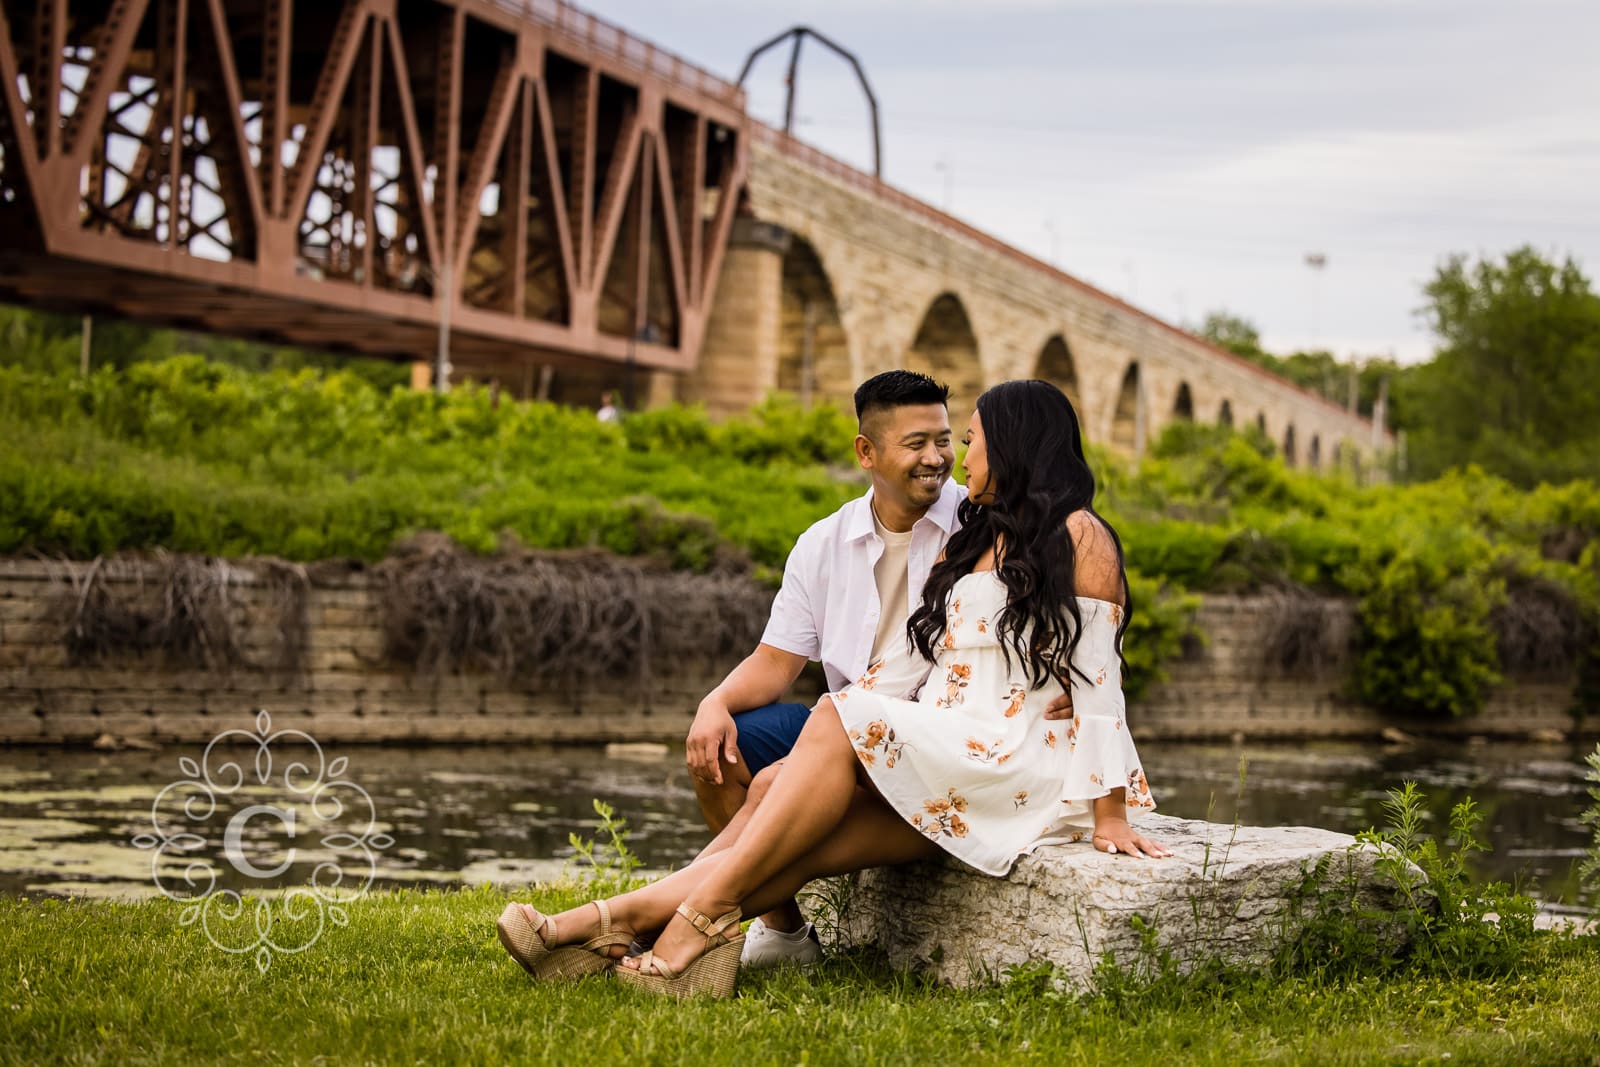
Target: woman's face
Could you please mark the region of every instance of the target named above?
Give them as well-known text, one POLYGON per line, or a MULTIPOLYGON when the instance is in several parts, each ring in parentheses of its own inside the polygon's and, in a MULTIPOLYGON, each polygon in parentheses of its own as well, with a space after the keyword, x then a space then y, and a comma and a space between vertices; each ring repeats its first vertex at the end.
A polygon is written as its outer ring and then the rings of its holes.
POLYGON ((978 412, 974 409, 963 441, 967 447, 962 464, 965 472, 969 499, 975 504, 988 505, 994 501, 994 487, 991 483, 984 432, 978 412))

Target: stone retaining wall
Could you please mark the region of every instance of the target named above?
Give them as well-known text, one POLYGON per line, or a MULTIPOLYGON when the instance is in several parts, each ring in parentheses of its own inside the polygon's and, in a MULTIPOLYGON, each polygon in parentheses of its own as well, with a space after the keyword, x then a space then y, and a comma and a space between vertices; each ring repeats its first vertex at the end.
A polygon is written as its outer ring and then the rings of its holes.
MULTIPOLYGON (((96 666, 71 663, 67 642, 73 582, 89 565, 0 559, 0 743, 88 743, 102 737, 151 741, 203 742, 265 708, 278 726, 306 729, 321 741, 400 741, 433 742, 682 740, 700 697, 723 677, 737 655, 682 661, 648 679, 620 678, 604 687, 520 686, 477 674, 431 678, 384 659, 381 621, 370 577, 359 570, 319 578, 305 593, 306 642, 295 669, 280 668, 281 636, 272 629, 269 591, 244 563, 233 574, 242 663, 218 670, 169 669, 151 657, 122 656, 96 666)), ((1269 598, 1211 597, 1205 601, 1198 621, 1208 643, 1169 668, 1171 676, 1130 710, 1130 721, 1140 738, 1287 738, 1376 736, 1386 728, 1449 735, 1509 735, 1572 730, 1570 680, 1521 679, 1497 692, 1484 713, 1459 723, 1410 723, 1383 716, 1339 696, 1348 665, 1337 661, 1288 673, 1265 662, 1272 632, 1283 623, 1280 606, 1269 598)), ((819 677, 808 672, 795 699, 809 699, 819 690, 819 677)), ((1329 625, 1348 625, 1348 605, 1328 604, 1329 625)))

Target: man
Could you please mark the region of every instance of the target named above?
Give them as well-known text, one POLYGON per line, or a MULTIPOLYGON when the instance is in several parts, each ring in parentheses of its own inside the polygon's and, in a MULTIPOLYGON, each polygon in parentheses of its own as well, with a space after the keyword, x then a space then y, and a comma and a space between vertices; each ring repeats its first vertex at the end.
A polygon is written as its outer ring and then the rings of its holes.
MULTIPOLYGON (((946 387, 919 373, 895 370, 871 378, 854 393, 859 433, 854 442, 858 464, 872 476, 869 492, 807 529, 791 551, 762 641, 701 703, 686 741, 687 761, 707 824, 719 835, 744 805, 754 775, 788 755, 810 711, 804 704, 777 703, 808 661, 821 661, 830 691, 844 688, 905 637, 908 617, 918 604, 930 569, 959 523, 957 511, 966 491, 948 480, 955 462, 946 387)), ((755 967, 815 961, 821 954, 813 929, 792 901, 751 923, 741 964, 755 967)))

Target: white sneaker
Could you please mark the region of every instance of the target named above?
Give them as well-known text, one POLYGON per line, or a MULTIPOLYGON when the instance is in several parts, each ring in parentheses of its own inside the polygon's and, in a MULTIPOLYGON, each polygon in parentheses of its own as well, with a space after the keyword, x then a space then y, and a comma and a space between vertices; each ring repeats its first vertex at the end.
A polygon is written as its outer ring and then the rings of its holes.
POLYGON ((771 929, 758 917, 747 928, 740 961, 741 967, 759 969, 788 965, 803 966, 817 963, 822 957, 821 946, 812 923, 805 923, 798 932, 788 933, 771 929))

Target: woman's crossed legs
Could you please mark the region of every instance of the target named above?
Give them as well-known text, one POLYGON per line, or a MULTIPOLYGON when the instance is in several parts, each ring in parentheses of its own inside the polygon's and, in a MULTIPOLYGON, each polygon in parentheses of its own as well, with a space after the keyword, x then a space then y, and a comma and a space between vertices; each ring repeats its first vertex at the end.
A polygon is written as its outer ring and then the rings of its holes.
MULTIPOLYGON (((858 761, 831 699, 824 698, 812 713, 784 767, 735 840, 720 851, 708 851, 687 868, 609 902, 615 924, 628 933, 665 928, 654 946, 655 956, 674 971, 680 971, 706 948, 706 939, 686 922, 670 922, 679 903, 685 902, 710 917, 738 908, 749 916, 777 906, 814 878, 911 861, 937 853, 937 846, 908 824, 873 791, 858 785, 858 761)), ((598 930, 598 912, 586 905, 555 917, 563 944, 585 940, 598 930)))

